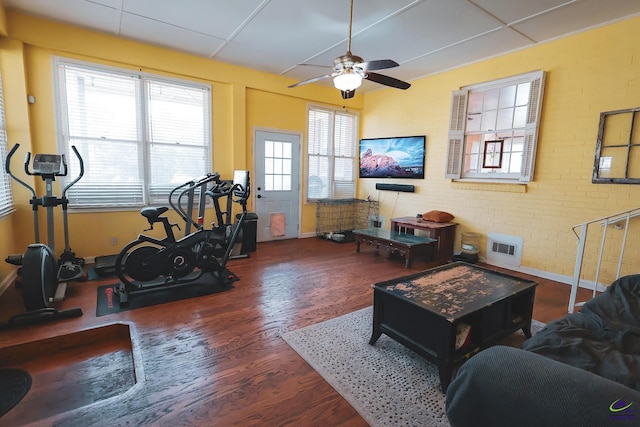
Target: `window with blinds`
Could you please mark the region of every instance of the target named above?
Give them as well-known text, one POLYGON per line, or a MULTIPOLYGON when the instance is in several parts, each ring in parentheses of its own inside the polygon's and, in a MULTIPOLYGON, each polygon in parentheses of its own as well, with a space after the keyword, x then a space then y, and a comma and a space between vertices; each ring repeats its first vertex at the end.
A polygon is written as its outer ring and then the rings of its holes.
MULTIPOLYGON (((13 211, 13 203, 10 178, 8 174, 2 173, 2 178, 0 181, 0 217, 6 216, 8 214, 13 211)), ((1 74, 0 76, 0 154, 2 159, 6 159, 7 153, 7 140, 6 125, 4 107, 4 98, 2 86, 3 84, 1 74)))
POLYGON ((357 114, 348 113, 310 106, 308 111, 307 176, 307 200, 354 198, 356 189, 355 176, 357 131, 357 114))
POLYGON ((85 176, 69 190, 68 195, 71 207, 112 208, 166 204, 172 188, 211 171, 211 86, 186 81, 170 80, 156 76, 107 67, 57 59, 55 63, 59 150, 70 158, 70 180, 78 174, 78 163, 70 147, 74 144, 84 159, 85 176))

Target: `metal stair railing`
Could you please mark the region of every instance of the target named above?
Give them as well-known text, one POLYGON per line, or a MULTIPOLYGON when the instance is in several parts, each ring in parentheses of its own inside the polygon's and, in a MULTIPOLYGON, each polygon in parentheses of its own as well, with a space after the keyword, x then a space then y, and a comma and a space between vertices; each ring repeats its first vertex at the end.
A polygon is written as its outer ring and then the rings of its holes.
POLYGON ((630 219, 635 217, 640 216, 640 208, 635 208, 620 213, 586 222, 581 224, 575 225, 572 229, 578 240, 578 247, 570 297, 568 312, 573 313, 576 306, 581 306, 585 302, 576 303, 577 292, 580 282, 588 229, 589 225, 599 223, 603 228, 595 274, 593 293, 592 297, 596 295, 603 255, 605 247, 605 242, 609 225, 617 225, 624 220, 624 233, 621 244, 616 275, 616 279, 620 277, 620 273, 622 264, 627 237, 629 223, 630 219), (575 231, 579 229, 579 233, 575 231))

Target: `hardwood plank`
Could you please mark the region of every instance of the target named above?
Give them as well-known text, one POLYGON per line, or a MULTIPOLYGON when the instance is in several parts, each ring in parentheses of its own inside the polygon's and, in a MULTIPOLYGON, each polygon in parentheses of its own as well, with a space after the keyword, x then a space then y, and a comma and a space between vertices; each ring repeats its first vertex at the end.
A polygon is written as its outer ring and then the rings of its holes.
MULTIPOLYGON (((48 421, 57 425, 278 425, 335 425, 366 426, 365 422, 350 405, 280 338, 282 333, 333 318, 372 305, 372 283, 407 275, 437 265, 416 260, 406 269, 402 260, 392 259, 370 252, 356 253, 355 243, 338 243, 312 238, 260 243, 250 258, 230 261, 229 268, 242 279, 227 292, 99 317, 95 315, 97 286, 115 282, 107 279, 70 284, 64 308, 79 306, 85 311, 83 317, 0 331, 0 348, 61 335, 114 322, 131 322, 135 326, 143 360, 145 381, 142 386, 105 407, 97 403, 76 411, 51 416, 48 421)), ((534 312, 534 319, 548 322, 565 314, 570 290, 568 285, 513 272, 538 282, 534 312)), ((91 369, 104 369, 105 358, 78 367, 75 356, 57 363, 64 369, 62 379, 88 388, 91 369)), ((47 381, 33 381, 36 389, 72 400, 83 399, 74 395, 74 387, 55 383, 59 380, 42 377, 47 381)), ((11 287, 0 299, 0 313, 6 317, 22 309, 18 292, 11 287)), ((52 415, 44 402, 40 413, 33 416, 33 420, 52 415)), ((99 392, 109 394, 108 386, 103 382, 92 386, 99 392)), ((118 383, 118 370, 115 366, 108 380, 118 383)), ((119 355, 111 355, 113 365, 120 365, 119 355)), ((81 356, 90 359, 97 356, 85 353, 81 356)), ((590 293, 580 290, 581 297, 590 293)))

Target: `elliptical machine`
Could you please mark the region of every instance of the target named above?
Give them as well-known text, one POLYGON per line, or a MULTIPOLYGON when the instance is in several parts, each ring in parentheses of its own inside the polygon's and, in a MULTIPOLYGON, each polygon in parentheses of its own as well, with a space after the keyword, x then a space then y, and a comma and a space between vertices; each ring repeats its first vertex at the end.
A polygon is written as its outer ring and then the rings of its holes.
POLYGON ((247 211, 246 205, 250 192, 250 180, 248 171, 235 171, 233 182, 221 180, 218 172, 193 182, 180 193, 184 194, 211 181, 212 186, 202 194, 201 199, 205 195, 212 199, 216 213, 217 223, 213 223, 211 229, 204 229, 200 215, 197 222, 193 223, 191 217, 174 203, 169 203, 182 219, 195 226, 196 230, 177 241, 172 228, 178 224, 171 224, 168 217, 162 215, 170 209, 166 206, 145 208, 141 210, 141 215, 146 218, 150 226, 146 231, 152 230, 156 223, 162 223, 166 235, 162 240, 141 233, 136 240, 126 245, 117 256, 115 267, 116 273, 121 282, 117 294, 122 305, 128 304, 130 297, 136 294, 151 292, 195 284, 212 284, 216 283, 229 288, 237 278, 226 266, 234 245, 240 234, 247 211), (227 212, 231 212, 231 203, 239 203, 242 208, 242 213, 236 224, 231 224, 227 212), (227 198, 227 210, 222 212, 220 205, 221 198, 227 198))
POLYGON ((37 197, 35 189, 12 173, 10 169, 11 159, 19 147, 16 143, 7 156, 4 169, 14 180, 29 190, 32 195, 30 202, 33 210, 35 243, 29 245, 24 254, 10 255, 6 258, 6 262, 19 266, 19 286, 22 290, 23 300, 26 312, 12 317, 9 321, 10 325, 34 323, 38 321, 81 316, 83 311, 79 308, 59 310, 51 306, 54 302, 62 300, 66 291, 66 280, 73 280, 83 277, 83 260, 76 258, 69 245, 67 208, 68 206, 67 191, 83 177, 84 171, 83 161, 75 146, 71 146, 79 161, 80 169, 79 176, 65 186, 62 192, 62 197, 58 198, 53 193, 53 181, 58 177, 67 175, 68 170, 64 155, 52 154, 35 154, 31 171, 29 167, 31 153, 27 152, 24 163, 25 173, 30 176, 40 176, 45 183, 46 193, 41 198, 37 197), (65 248, 59 263, 54 253, 54 225, 53 208, 62 205, 65 240, 65 248), (48 245, 40 243, 38 213, 38 206, 46 207, 47 214, 48 245))

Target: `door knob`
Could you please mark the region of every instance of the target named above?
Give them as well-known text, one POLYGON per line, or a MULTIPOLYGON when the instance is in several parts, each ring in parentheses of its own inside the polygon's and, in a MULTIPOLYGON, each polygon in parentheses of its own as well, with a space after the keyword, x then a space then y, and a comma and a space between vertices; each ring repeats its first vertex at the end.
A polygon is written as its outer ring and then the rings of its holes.
POLYGON ((262 198, 262 195, 257 195, 257 198, 262 198))

